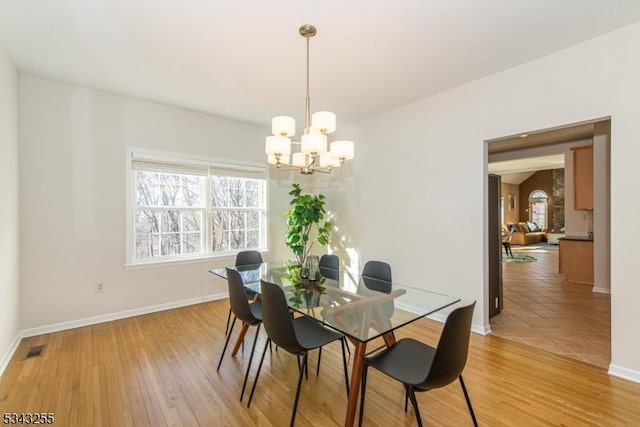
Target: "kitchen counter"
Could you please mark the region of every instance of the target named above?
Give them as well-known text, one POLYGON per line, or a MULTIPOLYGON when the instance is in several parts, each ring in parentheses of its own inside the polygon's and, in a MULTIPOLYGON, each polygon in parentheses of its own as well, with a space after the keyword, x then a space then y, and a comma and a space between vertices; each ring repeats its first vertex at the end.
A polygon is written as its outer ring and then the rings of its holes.
POLYGON ((559 273, 565 274, 567 281, 575 283, 589 284, 593 285, 594 281, 594 260, 593 239, 588 237, 580 236, 566 236, 559 239, 559 273))

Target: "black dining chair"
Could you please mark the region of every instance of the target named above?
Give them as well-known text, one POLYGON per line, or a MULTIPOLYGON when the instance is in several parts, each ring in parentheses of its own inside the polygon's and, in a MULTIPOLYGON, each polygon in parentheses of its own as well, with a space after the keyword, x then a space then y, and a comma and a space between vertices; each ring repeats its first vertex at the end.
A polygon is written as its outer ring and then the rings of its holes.
MULTIPOLYGON (((320 257, 319 265, 319 269, 321 276, 332 280, 339 281, 340 266, 339 259, 338 255, 329 254, 325 254, 320 257)), ((351 352, 346 336, 343 336, 343 340, 347 351, 350 356, 351 352)))
POLYGON ((320 257, 319 266, 319 270, 322 276, 334 280, 339 280, 339 258, 337 255, 329 254, 325 254, 320 257))
POLYGON ((246 370, 240 397, 241 402, 245 390, 249 372, 254 354, 261 323, 262 321, 262 305, 260 301, 255 301, 250 303, 240 273, 232 268, 226 268, 231 310, 234 315, 229 332, 227 333, 225 342, 221 356, 216 370, 219 371, 225 353, 237 318, 243 323, 243 328, 247 328, 250 326, 257 326, 255 335, 249 359, 246 370))
POLYGON ((361 386, 361 395, 359 419, 359 425, 362 425, 368 368, 371 367, 403 383, 405 390, 405 413, 407 410, 407 399, 410 399, 416 416, 418 426, 422 427, 422 422, 415 393, 443 387, 458 379, 462 388, 474 426, 478 425, 467 390, 463 381, 462 372, 467 361, 471 324, 475 302, 453 310, 447 318, 436 348, 410 338, 403 338, 391 347, 372 356, 365 358, 361 386))
MULTIPOLYGON (((339 258, 337 255, 329 254, 325 254, 320 257, 319 266, 319 271, 323 277, 337 281, 339 281, 339 258)), ((350 356, 351 352, 346 336, 343 336, 343 340, 346 348, 350 356)))
MULTIPOLYGON (((263 261, 262 257, 259 251, 254 250, 240 251, 236 256, 235 265, 236 267, 240 266, 261 264, 263 261)), ((228 316, 225 328, 225 335, 229 334, 229 328, 231 317, 232 310, 230 306, 228 313, 228 316)), ((247 290, 247 297, 252 300, 256 297, 256 293, 250 290, 247 290)))
POLYGON ((298 381, 290 423, 290 427, 294 425, 303 376, 307 368, 308 352, 315 349, 319 349, 318 360, 318 371, 320 364, 322 346, 340 340, 342 348, 343 365, 347 395, 349 390, 346 356, 342 334, 323 326, 316 321, 306 316, 292 319, 283 289, 278 285, 261 280, 261 289, 263 324, 268 336, 261 358, 247 406, 250 406, 256 387, 268 345, 272 341, 279 347, 298 357, 298 381))
MULTIPOLYGON (((389 294, 392 290, 392 276, 390 264, 382 261, 370 260, 365 263, 361 275, 361 280, 365 287, 368 289, 389 294)), ((383 309, 387 319, 391 318, 395 310, 394 301, 390 300, 383 305, 383 309)), ((391 334, 395 340, 395 335, 392 330, 391 334)), ((379 349, 375 349, 374 352, 379 349)))
POLYGON ((505 250, 505 255, 512 257, 513 257, 513 255, 511 247, 511 242, 513 235, 515 231, 515 228, 512 228, 509 232, 502 237, 502 244, 505 250))
POLYGON ((364 283, 367 288, 381 292, 387 293, 391 292, 391 284, 392 280, 391 267, 388 263, 381 261, 376 261, 372 260, 365 263, 361 274, 364 283), (367 279, 375 279, 373 280, 365 280, 367 279))

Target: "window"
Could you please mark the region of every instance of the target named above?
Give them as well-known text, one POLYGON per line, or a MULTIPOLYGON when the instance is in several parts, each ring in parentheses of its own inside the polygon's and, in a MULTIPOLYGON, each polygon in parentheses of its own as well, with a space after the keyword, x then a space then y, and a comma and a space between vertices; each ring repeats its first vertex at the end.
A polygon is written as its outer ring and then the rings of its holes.
POLYGON ((130 262, 135 264, 166 260, 194 258, 225 254, 232 254, 245 249, 265 250, 267 217, 266 206, 266 184, 264 168, 256 166, 223 164, 177 159, 158 158, 150 155, 131 153, 131 179, 132 183, 130 241, 130 262))
POLYGON ((212 252, 221 252, 249 248, 260 248, 262 239, 263 195, 263 180, 218 176, 212 176, 211 218, 213 234, 212 245, 212 252))
POLYGON ((535 190, 530 193, 529 200, 529 221, 537 224, 541 228, 547 228, 547 204, 548 198, 547 193, 541 190, 535 190))

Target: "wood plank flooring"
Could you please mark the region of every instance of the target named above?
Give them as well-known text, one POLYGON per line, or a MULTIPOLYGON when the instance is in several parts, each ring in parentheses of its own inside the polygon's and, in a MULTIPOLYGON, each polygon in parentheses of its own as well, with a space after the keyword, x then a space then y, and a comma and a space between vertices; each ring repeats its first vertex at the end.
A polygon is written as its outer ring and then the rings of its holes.
POLYGON ((513 252, 534 256, 538 260, 531 263, 503 263, 504 311, 490 320, 493 334, 502 337, 583 361, 608 369, 610 361, 610 295, 592 292, 592 285, 568 283, 563 275, 558 273, 558 247, 545 245, 513 246, 513 252))
MULTIPOLYGON (((0 412, 54 412, 58 426, 279 426, 288 425, 296 384, 296 359, 284 351, 268 353, 251 409, 238 400, 255 328, 249 330, 246 349, 234 358, 226 356, 219 373, 215 369, 224 341, 224 325, 228 308, 228 301, 219 301, 24 339, 0 380, 0 412), (21 361, 28 348, 41 344, 48 345, 42 356, 21 361)), ((640 425, 640 385, 609 376, 604 369, 499 337, 472 335, 470 353, 464 376, 480 425, 489 426, 567 425, 576 426, 640 425)), ((343 424, 346 402, 339 343, 333 343, 323 351, 320 377, 310 369, 308 381, 303 382, 296 426, 335 426, 343 424)), ((416 425, 413 412, 403 413, 403 387, 375 372, 370 372, 364 426, 416 425)), ((425 422, 429 426, 472 425, 459 384, 455 383, 447 387, 417 395, 425 422)), ((398 337, 410 336, 435 344, 442 325, 426 318, 398 331, 398 337)), ((310 365, 315 367, 316 353, 310 356, 310 365)), ((249 385, 258 362, 255 358, 249 385)), ((265 342, 261 335, 258 348, 265 342)))

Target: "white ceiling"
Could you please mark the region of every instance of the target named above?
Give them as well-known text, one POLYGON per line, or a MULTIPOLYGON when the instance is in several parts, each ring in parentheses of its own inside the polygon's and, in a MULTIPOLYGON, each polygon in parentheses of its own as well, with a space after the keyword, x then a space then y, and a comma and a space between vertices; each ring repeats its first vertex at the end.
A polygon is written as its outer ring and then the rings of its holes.
POLYGON ((209 0, 0 0, 0 38, 20 71, 145 98, 254 123, 268 124, 272 115, 287 114, 302 120, 305 84, 305 40, 297 34, 299 25, 310 23, 318 27, 318 35, 311 40, 311 110, 329 109, 338 113, 338 125, 380 113, 452 87, 507 69, 640 20, 640 0, 411 0, 393 1, 373 0, 239 0, 222 2, 209 0))
POLYGON ((564 168, 565 162, 565 154, 557 154, 545 156, 518 159, 491 163, 488 166, 488 172, 492 174, 501 175, 503 182, 513 184, 520 184, 537 171, 541 170, 556 169, 564 168))

